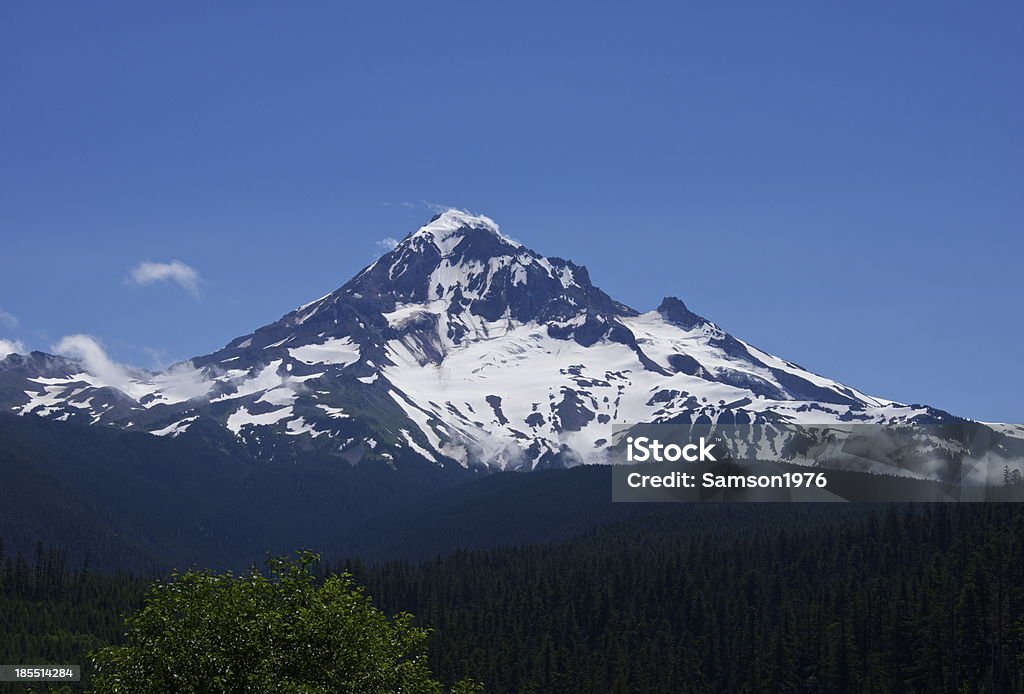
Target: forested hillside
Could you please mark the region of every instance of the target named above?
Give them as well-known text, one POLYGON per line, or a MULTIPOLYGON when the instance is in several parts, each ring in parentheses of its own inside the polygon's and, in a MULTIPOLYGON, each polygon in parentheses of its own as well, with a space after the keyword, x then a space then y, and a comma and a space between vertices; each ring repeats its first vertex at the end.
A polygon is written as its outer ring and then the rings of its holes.
POLYGON ((1020 507, 964 504, 885 508, 860 519, 834 508, 727 507, 678 509, 627 522, 560 545, 463 553, 421 565, 391 564, 360 573, 385 610, 409 610, 436 629, 432 664, 442 677, 462 672, 487 682, 490 691, 680 692, 1024 692, 1024 510, 1020 507))
MULTIPOLYGON (((431 668, 443 679, 472 676, 494 692, 1024 692, 1024 506, 995 504, 906 506, 744 505, 681 505, 611 525, 562 543, 465 551, 422 563, 398 562, 368 565, 351 559, 323 564, 322 571, 351 570, 385 612, 409 611, 434 631, 430 645, 431 668)), ((119 614, 137 609, 148 578, 99 575, 65 565, 61 552, 39 547, 34 556, 0 559, 0 660, 7 662, 86 662, 86 653, 120 638, 119 614)))
MULTIPOLYGON (((38 544, 30 557, 8 554, 0 537, 0 660, 5 664, 80 664, 88 675, 88 654, 108 644, 117 642, 123 633, 123 615, 139 607, 150 577, 98 574, 89 570, 88 566, 68 567, 67 552, 38 544)), ((2 694, 27 691, 21 684, 0 683, 2 694)))

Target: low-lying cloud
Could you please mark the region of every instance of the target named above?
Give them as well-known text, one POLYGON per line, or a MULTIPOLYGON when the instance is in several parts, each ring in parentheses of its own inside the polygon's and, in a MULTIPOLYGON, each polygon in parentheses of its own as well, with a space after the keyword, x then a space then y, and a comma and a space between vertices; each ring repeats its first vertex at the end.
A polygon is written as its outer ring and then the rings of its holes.
POLYGON ((50 349, 55 353, 79 360, 86 371, 96 379, 94 385, 113 387, 136 399, 159 390, 164 396, 176 399, 188 399, 205 394, 211 385, 190 361, 173 365, 161 373, 155 374, 117 362, 108 355, 99 340, 92 336, 84 334, 77 334, 64 337, 50 349))
POLYGON ((13 340, 0 339, 0 360, 11 354, 23 354, 27 352, 25 345, 19 341, 13 340))
POLYGON ((97 339, 91 336, 83 334, 74 334, 63 338, 51 348, 54 353, 80 360, 87 372, 99 378, 105 384, 116 388, 130 394, 134 378, 131 371, 126 367, 112 360, 97 339))

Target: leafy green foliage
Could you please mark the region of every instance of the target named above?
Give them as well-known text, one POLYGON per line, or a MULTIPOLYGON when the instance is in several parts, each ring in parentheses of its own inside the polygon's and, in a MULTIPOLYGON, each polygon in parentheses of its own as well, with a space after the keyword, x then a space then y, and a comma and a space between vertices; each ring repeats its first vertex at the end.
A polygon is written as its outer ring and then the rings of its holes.
MULTIPOLYGON (((426 658, 428 630, 413 625, 411 614, 398 614, 391 620, 377 608, 347 574, 334 574, 319 583, 312 570, 319 556, 303 551, 295 562, 280 559, 269 562, 269 576, 256 571, 240 576, 195 571, 173 575, 151 587, 142 610, 129 618, 126 644, 105 648, 96 655, 95 694, 154 694, 170 692, 317 694, 395 692, 441 693, 444 687, 430 674, 426 658)), ((457 691, 472 691, 471 683, 463 682, 457 691)))

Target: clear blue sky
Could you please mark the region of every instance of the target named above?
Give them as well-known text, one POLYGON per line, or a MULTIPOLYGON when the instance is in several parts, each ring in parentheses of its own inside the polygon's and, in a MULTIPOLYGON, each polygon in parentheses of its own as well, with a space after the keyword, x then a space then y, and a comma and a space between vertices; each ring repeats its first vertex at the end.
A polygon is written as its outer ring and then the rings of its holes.
POLYGON ((94 334, 120 360, 146 367, 207 352, 337 287, 375 256, 379 239, 402 236, 431 215, 423 201, 460 207, 496 218, 505 232, 543 253, 573 258, 610 294, 644 311, 673 294, 742 339, 873 394, 935 405, 982 420, 1024 421, 1024 288, 1024 6, 1020 2, 738 3, 51 3, 9 1, 0 8, 0 337, 44 350, 69 333, 94 334), (172 283, 131 284, 127 273, 140 262, 176 260, 194 267, 201 278, 199 298, 172 283))

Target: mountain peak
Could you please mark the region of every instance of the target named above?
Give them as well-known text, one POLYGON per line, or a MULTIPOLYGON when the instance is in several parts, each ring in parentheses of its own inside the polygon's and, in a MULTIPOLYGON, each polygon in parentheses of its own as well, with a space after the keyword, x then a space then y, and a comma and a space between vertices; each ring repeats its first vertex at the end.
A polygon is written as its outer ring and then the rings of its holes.
POLYGON ((130 371, 108 363, 96 365, 38 353, 0 359, 0 411, 116 426, 168 436, 183 434, 221 446, 236 440, 255 458, 282 460, 339 458, 352 464, 370 459, 391 465, 418 458, 440 465, 542 467, 577 460, 603 462, 618 424, 742 425, 751 431, 750 449, 769 456, 786 455, 784 431, 790 424, 897 424, 943 421, 945 413, 871 397, 746 344, 690 310, 682 300, 667 296, 655 311, 640 313, 614 300, 592 283, 586 268, 559 257, 546 257, 502 235, 493 219, 449 209, 430 220, 335 291, 182 366, 157 374, 130 371))
POLYGON ((468 236, 475 235, 484 237, 491 241, 498 240, 515 249, 521 249, 522 245, 503 235, 497 223, 492 219, 483 215, 474 215, 466 211, 452 208, 435 215, 429 222, 408 236, 399 245, 421 246, 425 243, 432 244, 442 256, 446 256, 468 236))
POLYGON ((500 234, 499 226, 494 220, 484 215, 475 215, 467 211, 454 208, 449 208, 433 216, 429 222, 412 235, 427 231, 433 232, 440 231, 456 231, 463 228, 480 228, 487 229, 496 234, 500 234))
POLYGON ((683 301, 675 297, 670 296, 665 297, 657 309, 658 313, 666 320, 682 327, 688 330, 696 326, 705 322, 705 319, 689 310, 683 301))
MULTIPOLYGON (((557 257, 545 257, 501 233, 496 222, 487 217, 453 209, 444 212, 404 238, 399 244, 353 278, 327 301, 375 301, 388 314, 397 306, 421 305, 435 314, 443 306, 446 324, 440 334, 455 344, 468 329, 477 330, 476 321, 491 322, 504 318, 524 323, 548 323, 564 338, 597 339, 609 331, 615 316, 636 314, 592 285, 586 268, 557 257)), ((315 314, 326 317, 315 304, 303 308, 294 318, 315 314)))

